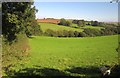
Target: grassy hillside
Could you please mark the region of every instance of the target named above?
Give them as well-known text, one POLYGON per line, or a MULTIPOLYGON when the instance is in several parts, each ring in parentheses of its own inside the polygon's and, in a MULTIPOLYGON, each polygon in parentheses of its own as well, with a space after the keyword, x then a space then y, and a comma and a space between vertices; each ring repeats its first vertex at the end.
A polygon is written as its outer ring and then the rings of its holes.
POLYGON ((55 31, 68 30, 69 32, 69 30, 73 31, 77 31, 81 32, 85 29, 82 28, 86 28, 97 29, 99 30, 103 28, 104 27, 98 27, 100 26, 95 27, 91 26, 87 26, 79 28, 76 27, 78 27, 77 24, 72 24, 71 27, 64 26, 55 24, 45 23, 40 23, 38 24, 42 27, 41 28, 43 31, 44 32, 48 29, 54 30, 55 31))
POLYGON ((55 30, 56 31, 60 30, 58 31, 63 30, 69 30, 82 32, 84 30, 82 29, 78 29, 65 26, 55 24, 45 23, 40 23, 38 24, 42 27, 41 28, 43 31, 44 32, 48 29, 55 30))
POLYGON ((86 26, 84 27, 80 27, 83 28, 87 28, 96 29, 100 30, 105 28, 104 27, 96 26, 97 27, 93 26, 86 26))

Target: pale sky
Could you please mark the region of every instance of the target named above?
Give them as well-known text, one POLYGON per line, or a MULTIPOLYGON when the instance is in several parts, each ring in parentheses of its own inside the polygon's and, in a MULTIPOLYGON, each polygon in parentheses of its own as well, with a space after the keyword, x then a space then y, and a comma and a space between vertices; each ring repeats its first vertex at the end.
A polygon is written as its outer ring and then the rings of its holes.
POLYGON ((77 19, 92 20, 102 21, 103 23, 103 21, 106 22, 117 22, 118 20, 118 5, 117 3, 103 2, 35 2, 34 4, 38 10, 38 13, 36 14, 36 18, 57 18, 61 19, 59 18, 73 19, 77 19))

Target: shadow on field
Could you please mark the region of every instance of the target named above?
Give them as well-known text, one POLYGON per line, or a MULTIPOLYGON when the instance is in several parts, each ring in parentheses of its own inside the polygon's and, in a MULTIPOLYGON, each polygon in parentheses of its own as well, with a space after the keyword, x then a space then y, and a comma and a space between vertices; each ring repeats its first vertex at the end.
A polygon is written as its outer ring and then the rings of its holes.
POLYGON ((71 73, 80 74, 86 75, 85 76, 85 78, 120 78, 120 66, 116 65, 116 67, 115 65, 113 69, 111 69, 111 74, 108 76, 102 76, 102 74, 99 68, 99 67, 92 66, 84 67, 72 67, 71 69, 67 69, 65 70, 71 73))
POLYGON ((97 73, 98 73, 99 75, 100 71, 98 67, 94 67, 93 66, 89 67, 73 67, 70 69, 66 69, 66 71, 68 71, 72 73, 82 74, 86 74, 89 75, 89 74, 93 75, 97 73))
POLYGON ((5 77, 5 76, 1 78, 67 78, 71 77, 78 78, 78 77, 81 78, 120 78, 120 66, 116 66, 113 70, 110 76, 108 77, 102 77, 101 73, 98 67, 91 66, 87 67, 72 67, 71 69, 67 69, 62 71, 57 69, 49 68, 43 68, 39 66, 35 66, 34 68, 28 68, 22 69, 18 71, 12 70, 7 70, 4 72, 8 75, 5 77))
POLYGON ((18 71, 17 72, 13 70, 9 70, 5 72, 8 76, 5 77, 5 76, 1 78, 9 78, 7 77, 12 78, 44 78, 42 77, 47 78, 54 78, 52 77, 57 78, 59 78, 57 77, 62 78, 64 77, 62 76, 66 77, 64 76, 69 77, 70 77, 70 75, 65 73, 66 72, 61 71, 57 69, 49 68, 42 68, 39 66, 40 67, 37 66, 33 68, 28 68, 22 69, 18 71))

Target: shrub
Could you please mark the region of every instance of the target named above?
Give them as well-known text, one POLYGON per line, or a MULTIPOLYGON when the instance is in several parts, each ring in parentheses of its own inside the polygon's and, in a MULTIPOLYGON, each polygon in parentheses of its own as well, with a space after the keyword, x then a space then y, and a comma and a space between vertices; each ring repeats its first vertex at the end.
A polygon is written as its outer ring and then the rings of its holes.
POLYGON ((80 37, 80 32, 74 31, 75 38, 76 37, 80 37))
POLYGON ((26 35, 20 34, 18 34, 17 37, 17 39, 15 40, 16 41, 11 44, 7 43, 9 42, 4 42, 6 41, 4 37, 3 39, 2 48, 3 53, 2 51, 2 63, 4 66, 2 67, 5 67, 12 64, 12 65, 16 63, 19 63, 17 62, 23 59, 23 57, 30 55, 29 54, 30 47, 28 43, 28 38, 27 40, 26 35))
POLYGON ((64 37, 69 37, 69 34, 67 30, 63 30, 64 37))
POLYGON ((66 26, 66 21, 63 17, 61 20, 60 18, 60 23, 58 23, 58 25, 62 25, 66 26))
POLYGON ((68 31, 69 35, 69 37, 75 37, 74 32, 75 31, 70 31, 72 30, 68 31))
POLYGON ((63 18, 59 21, 61 22, 57 24, 59 25, 70 26, 71 26, 72 22, 68 21, 63 18))
POLYGON ((32 35, 39 36, 43 34, 43 33, 40 26, 37 24, 39 23, 33 22, 32 28, 33 28, 31 32, 32 35))
POLYGON ((103 35, 112 35, 120 33, 119 32, 119 28, 115 27, 105 27, 107 28, 103 29, 102 30, 103 35))
POLYGON ((57 32, 50 29, 47 29, 44 34, 48 36, 57 37, 58 36, 57 32))
POLYGON ((83 20, 79 20, 77 24, 80 28, 81 27, 85 26, 85 21, 83 20))
POLYGON ((87 34, 87 36, 94 37, 94 36, 98 36, 102 35, 101 31, 96 29, 94 29, 86 28, 86 30, 85 28, 83 32, 87 34))
POLYGON ((99 26, 99 22, 97 21, 91 21, 91 25, 94 26, 99 26))
POLYGON ((79 37, 87 37, 87 34, 84 32, 79 32, 79 37))
POLYGON ((58 38, 59 37, 64 37, 63 31, 57 31, 58 38))
POLYGON ((66 26, 71 26, 72 23, 70 21, 66 21, 66 26))

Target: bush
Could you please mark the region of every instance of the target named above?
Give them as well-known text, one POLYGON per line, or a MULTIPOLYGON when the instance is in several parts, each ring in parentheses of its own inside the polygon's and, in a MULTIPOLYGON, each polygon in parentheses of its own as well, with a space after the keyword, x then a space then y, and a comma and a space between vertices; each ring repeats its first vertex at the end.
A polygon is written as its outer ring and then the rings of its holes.
POLYGON ((76 37, 80 37, 80 32, 74 31, 75 38, 76 37))
POLYGON ((60 23, 57 24, 59 25, 66 25, 66 21, 63 17, 61 20, 60 18, 60 23))
POLYGON ((64 37, 63 31, 57 31, 58 38, 59 37, 64 37))
POLYGON ((59 21, 61 22, 57 24, 59 25, 70 26, 71 26, 72 23, 71 22, 66 20, 63 18, 59 21))
POLYGON ((119 29, 116 27, 107 27, 104 29, 102 29, 102 34, 105 35, 114 35, 119 33, 119 29))
POLYGON ((69 35, 69 37, 75 37, 74 32, 75 31, 70 31, 72 30, 68 31, 69 35))
POLYGON ((30 46, 29 46, 27 37, 25 36, 27 35, 19 34, 18 33, 17 38, 12 44, 7 43, 9 42, 4 42, 6 41, 4 37, 3 39, 2 48, 3 53, 2 51, 2 63, 4 66, 2 67, 5 67, 12 64, 12 65, 16 63, 19 63, 17 62, 23 59, 23 57, 30 55, 29 54, 30 46))
POLYGON ((96 36, 101 36, 102 34, 100 30, 87 28, 86 29, 85 28, 83 32, 87 34, 87 36, 93 37, 96 36))
POLYGON ((83 20, 79 20, 77 24, 79 27, 84 27, 85 25, 85 21, 83 20))
POLYGON ((71 26, 73 24, 69 21, 66 21, 66 26, 71 26))
POLYGON ((84 32, 79 32, 79 37, 87 37, 87 34, 84 32))
POLYGON ((33 28, 31 32, 32 35, 39 36, 43 34, 43 33, 40 26, 39 26, 37 22, 33 22, 33 24, 31 28, 33 28))
POLYGON ((57 37, 58 36, 57 32, 50 29, 47 29, 44 34, 48 36, 57 37))
POLYGON ((69 34, 67 30, 63 30, 64 37, 69 37, 69 34))

